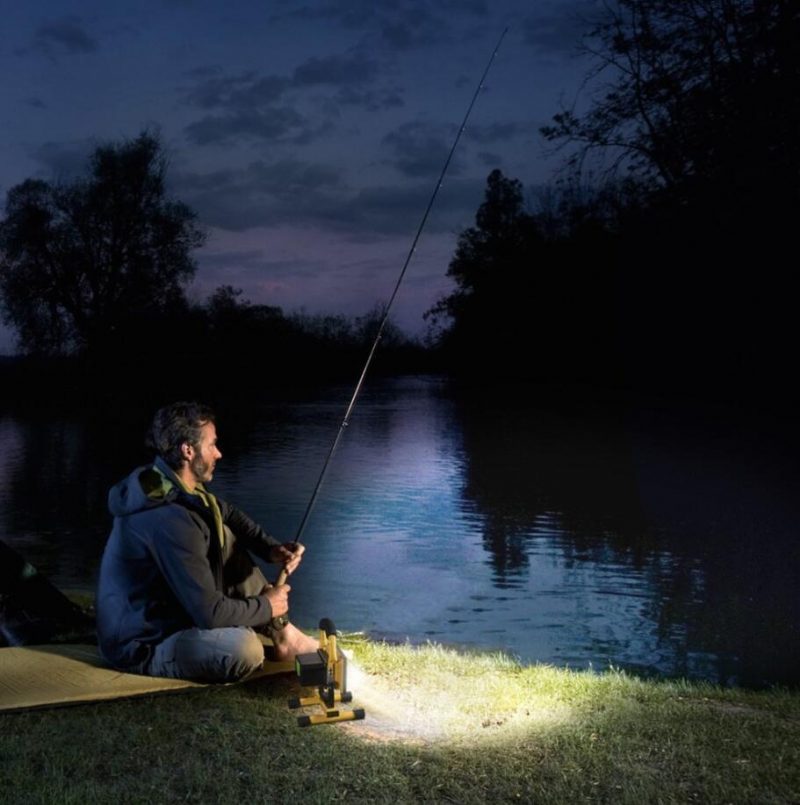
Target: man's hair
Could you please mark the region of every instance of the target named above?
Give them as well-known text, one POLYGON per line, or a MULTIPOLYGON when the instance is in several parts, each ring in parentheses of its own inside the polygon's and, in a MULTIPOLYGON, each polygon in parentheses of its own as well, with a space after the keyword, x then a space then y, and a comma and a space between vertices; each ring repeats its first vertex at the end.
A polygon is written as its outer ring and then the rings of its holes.
POLYGON ((151 448, 173 469, 180 469, 182 461, 181 444, 188 443, 195 447, 199 445, 202 426, 210 422, 215 422, 215 415, 211 408, 198 402, 176 402, 159 409, 155 415, 145 444, 151 448))

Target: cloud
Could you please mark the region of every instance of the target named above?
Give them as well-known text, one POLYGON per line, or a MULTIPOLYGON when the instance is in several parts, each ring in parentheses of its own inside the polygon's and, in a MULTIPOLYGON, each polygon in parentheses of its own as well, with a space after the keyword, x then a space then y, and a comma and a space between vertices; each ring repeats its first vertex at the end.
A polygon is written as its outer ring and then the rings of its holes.
POLYGON ((244 279, 249 275, 266 275, 272 280, 288 278, 313 278, 319 274, 319 265, 305 260, 275 259, 267 256, 267 249, 259 249, 229 250, 205 253, 201 258, 203 266, 215 272, 223 271, 228 279, 235 281, 244 279))
POLYGON ((404 51, 464 37, 464 32, 456 33, 461 25, 478 20, 484 20, 488 15, 488 5, 480 0, 449 0, 436 4, 432 4, 423 0, 418 0, 384 8, 385 13, 379 18, 380 35, 385 45, 394 51, 404 51))
POLYGON ((80 18, 73 15, 69 15, 40 25, 35 32, 32 49, 41 51, 53 58, 60 53, 70 55, 91 53, 98 50, 98 42, 86 31, 80 18))
POLYGON ((274 19, 293 18, 309 22, 320 21, 336 24, 347 29, 373 33, 376 41, 385 48, 395 51, 405 51, 451 39, 456 25, 486 18, 489 13, 488 3, 483 0, 442 0, 434 4, 426 0, 405 0, 399 4, 377 3, 372 0, 326 0, 318 3, 301 5, 297 8, 275 15, 274 19))
POLYGON ((85 174, 88 168, 89 157, 98 145, 95 141, 87 139, 80 141, 69 141, 63 142, 47 141, 35 148, 30 150, 29 155, 33 160, 44 167, 49 176, 54 176, 60 181, 69 181, 80 175, 85 174))
POLYGON ((405 51, 421 46, 433 44, 442 39, 446 29, 441 19, 432 13, 425 7, 420 7, 414 10, 410 9, 406 10, 396 9, 397 16, 383 19, 380 24, 380 30, 382 39, 392 50, 405 51))
POLYGON ((211 113, 189 124, 185 129, 186 136, 195 144, 225 143, 243 137, 276 142, 307 143, 330 131, 342 105, 356 106, 371 111, 403 106, 402 91, 394 87, 373 87, 380 70, 377 61, 358 53, 309 58, 297 66, 290 76, 263 75, 250 71, 226 75, 217 67, 203 67, 191 72, 188 77, 197 81, 183 91, 185 103, 211 113), (326 90, 332 90, 324 98, 315 97, 313 103, 306 103, 311 89, 324 95, 326 90), (305 102, 308 111, 301 112, 305 102))
POLYGON ((280 199, 294 198, 302 194, 313 193, 324 188, 336 188, 342 185, 340 171, 327 165, 311 163, 288 159, 269 164, 260 161, 253 163, 247 170, 250 179, 264 191, 280 199))
POLYGON ((218 66, 209 66, 198 68, 187 75, 191 78, 197 78, 197 83, 184 91, 185 100, 192 106, 210 110, 215 109, 233 112, 248 110, 273 104, 310 87, 329 86, 339 88, 351 88, 373 83, 378 73, 378 65, 376 61, 360 54, 347 54, 310 58, 298 65, 290 77, 278 75, 260 75, 253 70, 225 76, 218 66))
MULTIPOLYGON (((417 229, 435 186, 433 180, 400 186, 387 185, 364 188, 341 205, 339 212, 341 219, 345 221, 356 239, 369 237, 376 233, 387 234, 405 234, 411 237, 417 229)), ((484 188, 484 180, 449 178, 445 179, 426 225, 426 232, 452 232, 470 223, 481 200, 484 188)))
POLYGON ((343 187, 340 171, 327 165, 290 159, 286 159, 270 163, 259 161, 252 162, 244 169, 221 170, 206 174, 194 173, 177 174, 175 178, 176 185, 185 190, 223 192, 227 190, 250 193, 257 192, 271 195, 277 198, 312 193, 323 188, 343 187))
POLYGON ((370 83, 375 79, 378 69, 377 61, 360 54, 349 54, 347 55, 333 55, 325 57, 313 57, 305 61, 295 69, 292 81, 292 86, 299 87, 314 85, 332 85, 337 86, 370 83))
POLYGON ((280 101, 290 84, 288 79, 278 76, 259 76, 252 71, 229 76, 220 75, 218 71, 208 70, 203 72, 195 71, 201 78, 198 84, 187 92, 186 100, 192 105, 205 109, 225 108, 231 110, 244 110, 280 101))
MULTIPOLYGON (((407 177, 437 177, 448 155, 455 132, 453 127, 413 121, 404 124, 383 138, 383 144, 389 148, 394 155, 388 162, 397 170, 407 177)), ((462 166, 457 158, 450 166, 451 173, 457 174, 462 166)))
POLYGON ((501 166, 503 163, 503 158, 501 155, 494 152, 485 151, 481 151, 476 155, 480 163, 486 166, 495 167, 501 166))
MULTIPOLYGON (((299 19, 307 22, 316 21, 335 22, 347 28, 361 28, 368 24, 379 14, 379 10, 374 0, 324 0, 311 4, 302 4, 295 8, 273 14, 273 20, 292 19, 299 19)), ((294 5, 292 2, 283 2, 284 6, 294 5)))
POLYGON ((344 87, 339 89, 334 98, 335 104, 360 107, 367 111, 374 112, 385 109, 400 108, 406 106, 402 90, 398 88, 374 90, 349 87, 344 87))
POLYGON ((309 141, 319 134, 308 120, 296 110, 287 106, 238 111, 227 114, 206 116, 190 124, 185 128, 185 132, 190 141, 198 145, 223 144, 242 137, 281 142, 303 143, 309 141))
POLYGON ((599 0, 568 0, 568 2, 560 2, 545 12, 527 18, 522 25, 524 43, 542 50, 562 54, 576 52, 584 35, 592 28, 592 20, 597 17, 601 5, 599 0))
POLYGON ((197 210, 203 223, 232 231, 243 231, 259 225, 272 225, 286 221, 301 222, 335 218, 344 188, 340 172, 336 169, 324 164, 288 159, 270 163, 255 161, 243 169, 220 170, 209 174, 186 173, 176 175, 173 182, 176 194, 197 210))
POLYGON ((511 121, 504 123, 494 123, 486 125, 469 125, 465 131, 465 138, 483 145, 513 140, 521 135, 525 135, 537 131, 536 124, 517 121, 511 121))
MULTIPOLYGON (((356 190, 345 182, 340 171, 328 165, 297 160, 281 160, 273 162, 255 161, 243 169, 221 170, 206 174, 196 173, 174 174, 170 190, 197 211, 202 224, 233 232, 242 232, 260 226, 272 227, 283 224, 315 227, 344 233, 361 243, 386 233, 411 233, 418 224, 433 190, 435 178, 402 185, 378 185, 356 190)), ((448 231, 463 225, 466 218, 471 218, 481 199, 483 180, 446 178, 427 228, 436 231, 448 231)))

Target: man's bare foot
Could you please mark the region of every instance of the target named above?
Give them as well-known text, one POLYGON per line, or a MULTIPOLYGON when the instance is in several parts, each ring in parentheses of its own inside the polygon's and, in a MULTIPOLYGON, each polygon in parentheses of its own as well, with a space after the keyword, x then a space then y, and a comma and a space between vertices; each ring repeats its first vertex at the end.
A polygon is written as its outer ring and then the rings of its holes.
POLYGON ((273 654, 275 661, 280 662, 293 660, 295 655, 316 652, 319 647, 318 641, 302 632, 289 622, 283 629, 277 630, 271 629, 270 634, 274 647, 273 654))

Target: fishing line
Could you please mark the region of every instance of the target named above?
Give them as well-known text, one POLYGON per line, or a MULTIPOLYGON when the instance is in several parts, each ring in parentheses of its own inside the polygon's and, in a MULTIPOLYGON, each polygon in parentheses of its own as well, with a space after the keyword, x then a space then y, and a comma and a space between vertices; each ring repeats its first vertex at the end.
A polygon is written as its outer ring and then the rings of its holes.
MULTIPOLYGON (((490 57, 471 99, 460 127, 453 142, 419 225, 412 243, 391 295, 384 308, 380 323, 363 368, 342 421, 328 453, 316 484, 296 533, 294 541, 299 543, 319 493, 332 458, 348 425, 367 373, 384 332, 391 309, 417 246, 419 240, 463 132, 497 53, 508 30, 507 26, 503 31, 490 57)), ((276 583, 281 584, 285 583, 287 575, 283 569, 276 583)))

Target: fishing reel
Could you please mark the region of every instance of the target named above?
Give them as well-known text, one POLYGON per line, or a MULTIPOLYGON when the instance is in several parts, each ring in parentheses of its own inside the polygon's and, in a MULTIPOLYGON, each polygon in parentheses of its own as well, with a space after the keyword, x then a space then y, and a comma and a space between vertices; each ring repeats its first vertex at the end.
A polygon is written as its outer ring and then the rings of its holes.
POLYGON ((301 707, 316 706, 323 712, 297 717, 298 725, 302 727, 326 723, 351 720, 361 720, 365 718, 365 711, 361 708, 347 709, 343 710, 335 706, 340 703, 348 703, 352 701, 352 693, 346 690, 346 657, 337 647, 335 626, 329 618, 323 618, 319 624, 320 631, 319 648, 316 652, 295 655, 295 668, 301 687, 316 688, 316 693, 310 696, 289 698, 288 707, 294 710, 301 707))

